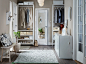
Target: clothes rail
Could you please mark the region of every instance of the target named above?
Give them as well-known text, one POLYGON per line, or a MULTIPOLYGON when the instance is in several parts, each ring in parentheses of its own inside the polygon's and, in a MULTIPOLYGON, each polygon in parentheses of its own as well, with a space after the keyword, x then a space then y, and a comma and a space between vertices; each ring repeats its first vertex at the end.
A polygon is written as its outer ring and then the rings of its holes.
POLYGON ((64 7, 64 5, 54 5, 54 7, 64 7))
POLYGON ((32 6, 18 6, 21 7, 34 7, 32 6))

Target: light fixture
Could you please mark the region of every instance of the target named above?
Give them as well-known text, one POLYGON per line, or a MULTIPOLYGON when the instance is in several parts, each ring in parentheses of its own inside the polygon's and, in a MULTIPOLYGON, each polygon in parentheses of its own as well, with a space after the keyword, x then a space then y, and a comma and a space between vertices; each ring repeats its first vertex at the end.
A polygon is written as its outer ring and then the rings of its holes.
POLYGON ((45 3, 40 3, 39 6, 43 6, 44 4, 45 3))
POLYGON ((44 4, 44 0, 37 0, 39 4, 39 6, 43 6, 44 4))

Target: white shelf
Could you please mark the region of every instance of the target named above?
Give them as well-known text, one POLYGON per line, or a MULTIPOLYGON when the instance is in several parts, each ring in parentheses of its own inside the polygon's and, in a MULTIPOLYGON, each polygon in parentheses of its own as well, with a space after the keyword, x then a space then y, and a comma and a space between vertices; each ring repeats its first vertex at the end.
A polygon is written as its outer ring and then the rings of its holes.
POLYGON ((32 39, 17 39, 20 40, 34 40, 32 39))
POLYGON ((34 36, 32 35, 19 35, 22 36, 26 36, 24 37, 29 36, 34 36))
POLYGON ((2 57, 4 58, 9 58, 9 56, 7 55, 5 56, 2 57))
POLYGON ((20 43, 23 44, 34 44, 32 43, 20 43))
POLYGON ((17 30, 20 31, 28 31, 33 32, 33 30, 17 30))
POLYGON ((54 30, 52 31, 54 32, 58 32, 60 31, 54 30))

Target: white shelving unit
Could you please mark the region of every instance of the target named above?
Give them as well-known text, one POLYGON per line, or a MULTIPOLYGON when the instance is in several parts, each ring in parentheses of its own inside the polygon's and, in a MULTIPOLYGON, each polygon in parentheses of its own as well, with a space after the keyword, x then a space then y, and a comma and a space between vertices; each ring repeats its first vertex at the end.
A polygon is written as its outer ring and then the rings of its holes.
POLYGON ((19 31, 23 31, 21 32, 26 31, 33 32, 33 30, 17 30, 19 31))
POLYGON ((33 34, 31 35, 20 35, 20 37, 27 37, 32 36, 32 39, 18 39, 18 41, 32 41, 29 43, 21 43, 23 46, 23 44, 28 45, 29 44, 34 45, 34 2, 30 1, 25 1, 24 3, 20 4, 22 3, 18 4, 19 7, 32 7, 33 9, 32 13, 33 15, 32 14, 33 22, 33 29, 29 30, 19 30, 18 28, 18 31, 23 32, 33 32, 33 34), (25 3, 25 2, 28 2, 27 6, 25 3))
MULTIPOLYGON (((63 0, 59 1, 60 0, 56 1, 53 1, 52 9, 52 45, 55 45, 55 34, 54 36, 53 32, 57 32, 55 33, 59 32, 57 30, 53 30, 54 26, 54 7, 58 6, 56 7, 60 6, 58 7, 64 7, 63 0)), ((58 24, 59 24, 59 23, 58 22, 58 24)))
POLYGON ((34 40, 32 39, 17 39, 20 40, 34 40))

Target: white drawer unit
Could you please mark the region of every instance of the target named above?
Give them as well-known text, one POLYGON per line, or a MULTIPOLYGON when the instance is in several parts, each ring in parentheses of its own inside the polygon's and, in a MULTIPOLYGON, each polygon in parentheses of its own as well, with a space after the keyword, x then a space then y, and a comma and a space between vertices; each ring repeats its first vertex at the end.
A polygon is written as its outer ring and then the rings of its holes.
POLYGON ((55 37, 55 50, 57 54, 59 57, 59 58, 66 59, 72 59, 72 36, 68 35, 62 36, 63 35, 58 35, 56 32, 55 37))

